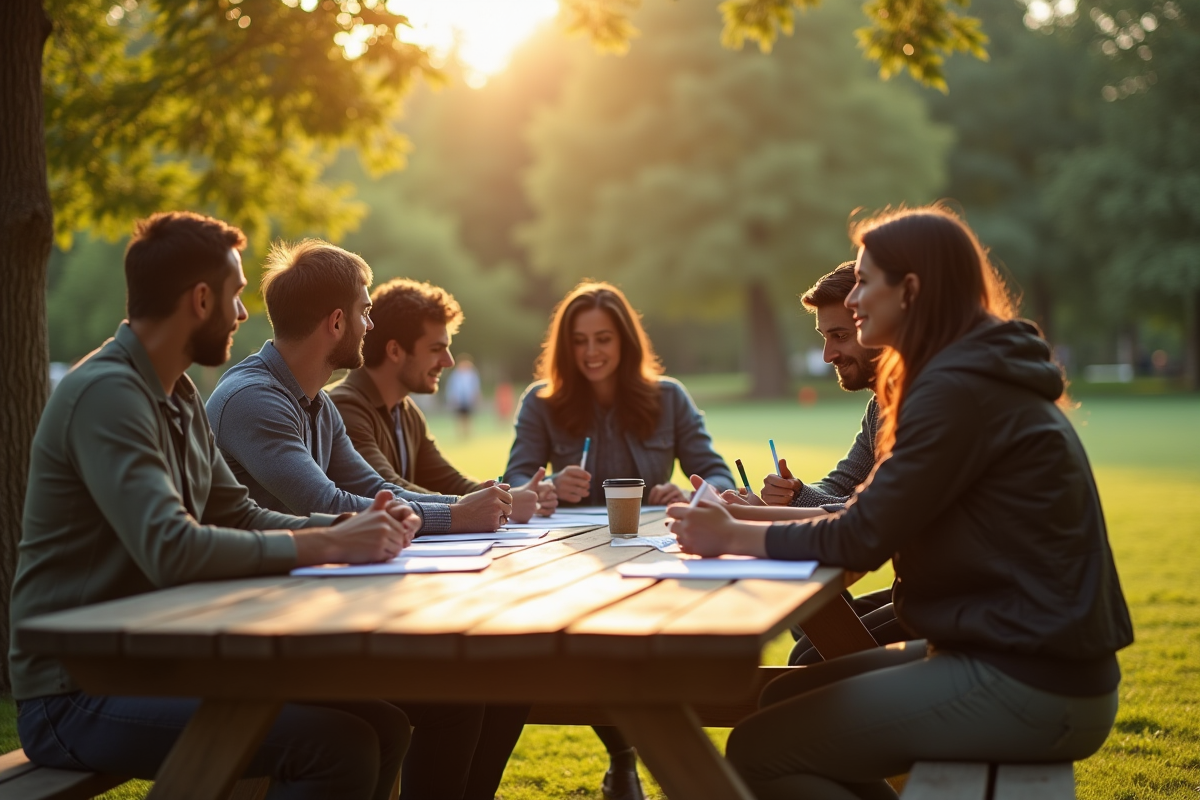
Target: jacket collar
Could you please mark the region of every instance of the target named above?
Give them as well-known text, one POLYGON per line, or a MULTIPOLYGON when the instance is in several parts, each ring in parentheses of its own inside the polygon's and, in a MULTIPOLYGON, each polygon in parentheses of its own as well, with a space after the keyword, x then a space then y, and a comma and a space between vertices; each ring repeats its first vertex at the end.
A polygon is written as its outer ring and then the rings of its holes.
POLYGON ((385 405, 380 393, 374 381, 364 367, 350 371, 344 380, 345 384, 355 389, 362 394, 371 406, 386 413, 391 412, 385 405))
MULTIPOLYGON (((136 371, 159 402, 170 405, 155 368, 144 346, 127 321, 122 321, 114 335, 114 340, 128 355, 136 371)), ((183 403, 189 403, 195 395, 194 385, 185 373, 177 380, 173 390, 174 395, 183 403)))

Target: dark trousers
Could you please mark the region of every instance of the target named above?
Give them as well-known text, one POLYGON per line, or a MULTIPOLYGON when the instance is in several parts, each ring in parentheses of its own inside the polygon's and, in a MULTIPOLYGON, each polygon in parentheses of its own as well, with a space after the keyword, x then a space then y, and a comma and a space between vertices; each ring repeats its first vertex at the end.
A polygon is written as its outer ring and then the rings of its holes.
MULTIPOLYGON (((410 741, 409 722, 403 711, 383 701, 285 704, 244 774, 248 777, 271 776, 270 800, 314 800, 336 797, 351 800, 385 800, 394 783, 410 741)), ((76 692, 21 701, 18 707, 18 733, 23 748, 32 762, 54 768, 92 771, 134 778, 152 779, 199 705, 198 699, 103 697, 76 692)))

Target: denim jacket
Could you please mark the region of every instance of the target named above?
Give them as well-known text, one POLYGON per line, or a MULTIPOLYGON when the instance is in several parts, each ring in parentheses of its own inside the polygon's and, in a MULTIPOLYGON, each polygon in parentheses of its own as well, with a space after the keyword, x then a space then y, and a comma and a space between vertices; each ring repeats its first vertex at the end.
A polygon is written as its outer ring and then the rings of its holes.
MULTIPOLYGON (((703 416, 682 384, 672 378, 660 377, 661 409, 656 429, 651 436, 643 440, 628 432, 624 434, 639 474, 649 488, 670 481, 677 458, 685 474, 698 474, 719 490, 735 488, 732 473, 722 458, 714 451, 711 438, 705 427, 703 416)), ((547 384, 543 381, 532 384, 522 396, 516 426, 516 434, 505 473, 505 481, 515 485, 527 482, 539 467, 549 463, 552 473, 581 462, 585 436, 594 435, 595 422, 582 436, 572 435, 555 423, 546 402, 537 393, 547 384)), ((593 490, 593 499, 599 494, 593 490)))

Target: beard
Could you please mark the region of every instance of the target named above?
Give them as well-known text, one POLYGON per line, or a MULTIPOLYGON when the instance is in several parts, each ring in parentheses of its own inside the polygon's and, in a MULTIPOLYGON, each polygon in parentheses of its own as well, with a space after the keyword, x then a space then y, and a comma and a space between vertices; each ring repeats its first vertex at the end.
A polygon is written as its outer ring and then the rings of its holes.
POLYGON ((872 387, 875 380, 875 361, 880 351, 869 351, 865 357, 851 358, 834 364, 839 386, 845 391, 856 391, 872 387))
POLYGON ((364 361, 362 352, 364 337, 362 336, 356 338, 348 334, 344 335, 328 358, 329 365, 333 370, 346 369, 357 369, 363 366, 364 361))
POLYGON ((227 362, 230 354, 231 334, 236 328, 236 322, 222 316, 215 316, 193 332, 189 341, 189 350, 193 362, 203 367, 217 367, 227 362))

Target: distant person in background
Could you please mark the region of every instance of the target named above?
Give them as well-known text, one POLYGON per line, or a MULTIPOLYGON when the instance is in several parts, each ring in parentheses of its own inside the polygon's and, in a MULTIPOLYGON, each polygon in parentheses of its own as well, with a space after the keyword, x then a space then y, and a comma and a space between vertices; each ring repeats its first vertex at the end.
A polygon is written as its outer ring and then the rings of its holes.
MULTIPOLYGON (((367 332, 363 342, 363 367, 354 370, 328 391, 344 421, 348 435, 356 450, 385 480, 414 492, 447 495, 463 495, 483 489, 489 482, 466 475, 449 462, 441 452, 413 395, 427 395, 437 392, 442 371, 456 364, 449 347, 463 319, 461 308, 450 293, 432 284, 397 278, 376 288, 371 296, 373 329, 367 332)), ((541 482, 544 470, 522 486, 511 488, 514 520, 527 521, 539 507, 544 514, 552 513, 558 502, 552 482, 541 482)))
POLYGON ((481 398, 480 377, 470 355, 464 354, 458 360, 451 372, 447 381, 446 392, 446 402, 457 418, 460 436, 464 439, 469 438, 471 429, 471 419, 481 398))
MULTIPOLYGON (((515 436, 504 478, 511 482, 523 483, 550 463, 560 502, 572 505, 604 505, 602 482, 609 478, 642 478, 646 483, 644 501, 652 506, 687 500, 688 495, 671 481, 676 459, 686 473, 700 476, 719 490, 734 488, 732 473, 714 449, 702 416, 681 383, 666 377, 638 316, 618 287, 605 283, 583 283, 572 290, 556 308, 537 367, 538 380, 521 397, 515 436), (592 439, 586 469, 580 467, 585 437, 592 439)), ((601 788, 606 799, 639 800, 644 796, 636 770, 636 753, 616 727, 595 727, 610 755, 610 766, 601 788)))

